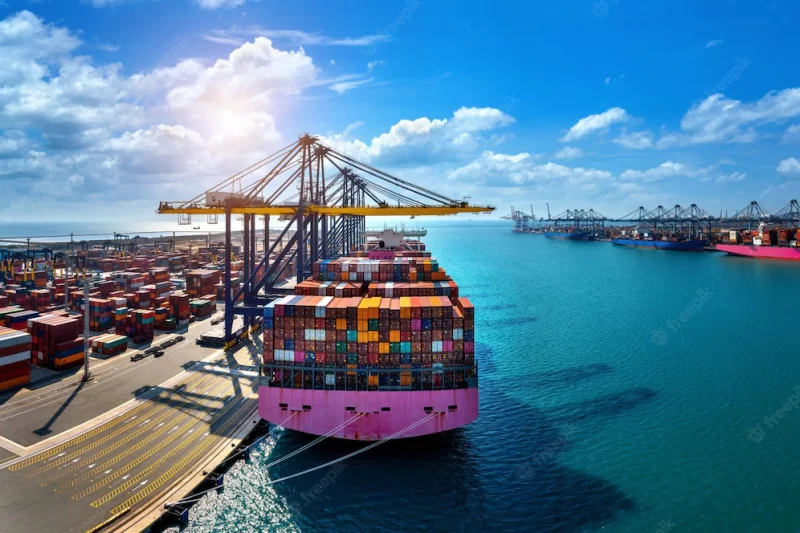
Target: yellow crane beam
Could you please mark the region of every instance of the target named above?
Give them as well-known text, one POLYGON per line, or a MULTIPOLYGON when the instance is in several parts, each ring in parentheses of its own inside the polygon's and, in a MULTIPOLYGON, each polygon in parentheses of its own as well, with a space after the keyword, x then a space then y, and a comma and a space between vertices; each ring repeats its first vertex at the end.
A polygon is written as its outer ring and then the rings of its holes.
MULTIPOLYGON (((443 206, 357 207, 338 207, 311 205, 304 207, 305 213, 314 213, 333 216, 343 215, 362 216, 398 216, 453 215, 463 213, 489 213, 494 211, 494 207, 472 206, 466 205, 457 207, 443 206)), ((299 207, 296 206, 240 206, 231 208, 231 213, 235 215, 243 214, 264 215, 294 215, 299 207)), ((205 207, 201 206, 179 207, 169 207, 163 206, 158 210, 158 214, 217 215, 225 215, 225 209, 221 207, 205 207)))

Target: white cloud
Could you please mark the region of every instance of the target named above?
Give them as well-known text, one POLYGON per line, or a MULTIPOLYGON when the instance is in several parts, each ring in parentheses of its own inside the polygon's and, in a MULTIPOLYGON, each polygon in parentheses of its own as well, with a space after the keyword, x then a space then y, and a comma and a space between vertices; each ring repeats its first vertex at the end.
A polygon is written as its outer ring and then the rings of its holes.
POLYGON ((581 119, 574 125, 570 129, 566 135, 560 140, 563 142, 568 142, 580 139, 594 132, 604 132, 608 130, 611 125, 621 122, 627 122, 629 116, 623 108, 615 107, 599 114, 590 115, 581 119))
POLYGON ((356 80, 334 83, 330 85, 330 89, 338 93, 339 94, 343 94, 348 91, 355 88, 365 85, 373 81, 373 78, 364 78, 360 79, 356 79, 356 80))
POLYGON ((330 62, 329 62, 331 66, 335 66, 336 63, 334 59, 330 59, 330 62))
POLYGON ((701 178, 708 175, 712 168, 694 168, 677 162, 667 161, 656 167, 642 171, 629 169, 620 174, 620 179, 643 182, 653 182, 679 178, 701 178))
POLYGON ((753 143, 760 137, 757 128, 782 122, 800 116, 800 88, 790 88, 777 92, 773 90, 756 102, 744 102, 727 98, 721 94, 714 94, 690 109, 681 120, 681 133, 663 132, 661 137, 655 145, 658 148, 713 143, 753 143))
POLYGON ((705 46, 706 49, 710 48, 715 47, 722 44, 724 41, 721 39, 716 39, 708 42, 705 46))
POLYGON ((716 183, 733 182, 739 182, 743 181, 746 177, 746 173, 742 172, 735 172, 730 174, 718 176, 715 181, 716 183))
POLYGON ((368 71, 372 72, 375 68, 383 65, 383 60, 374 60, 376 61, 371 61, 367 63, 367 65, 368 71))
POLYGON ((223 30, 218 29, 211 32, 217 37, 266 37, 276 40, 287 41, 296 46, 342 46, 367 47, 390 40, 390 35, 384 33, 370 34, 357 37, 334 38, 320 33, 314 33, 298 30, 286 30, 265 28, 258 26, 249 26, 245 27, 235 27, 223 30))
POLYGON ((212 35, 203 35, 202 38, 207 41, 219 44, 238 46, 236 47, 243 45, 246 41, 244 39, 228 37, 224 37, 212 35))
POLYGON ((608 85, 612 82, 611 77, 606 77, 604 80, 604 84, 607 85, 608 85))
POLYGON ((800 142, 800 124, 794 124, 789 127, 784 134, 783 138, 783 142, 793 143, 794 142, 800 142))
POLYGON ((643 131, 637 131, 629 133, 624 132, 614 139, 614 142, 630 149, 644 149, 653 147, 654 135, 650 130, 645 130, 643 131))
POLYGON ((194 107, 202 104, 229 109, 251 109, 268 106, 277 95, 296 95, 315 81, 317 72, 312 60, 302 49, 295 51, 283 51, 275 48, 269 39, 260 37, 231 52, 228 58, 216 61, 214 65, 205 69, 195 60, 187 60, 170 69, 161 69, 135 81, 146 86, 148 77, 154 77, 157 85, 170 84, 177 85, 169 93, 167 99, 172 108, 194 107))
POLYGON ((246 0, 194 0, 199 6, 205 9, 232 8, 240 6, 244 4, 246 0))
POLYGON ((597 183, 612 179, 611 173, 606 171, 579 167, 570 167, 550 162, 539 164, 535 162, 536 157, 525 152, 514 155, 495 153, 491 151, 485 151, 478 159, 453 171, 449 175, 449 179, 460 182, 476 182, 496 186, 517 186, 529 183, 538 183, 556 181, 576 186, 586 190, 595 188, 597 183))
POLYGON ((556 159, 560 159, 565 160, 583 157, 584 153, 582 149, 574 147, 567 146, 557 152, 554 156, 556 159))
POLYGON ((513 124, 514 118, 495 108, 470 108, 462 107, 456 111, 450 119, 431 119, 423 117, 412 120, 404 119, 392 126, 388 132, 373 138, 368 144, 360 140, 344 140, 341 135, 322 137, 324 142, 362 161, 379 161, 390 164, 424 163, 441 160, 462 159, 478 148, 484 140, 480 134, 513 124))
POLYGON ((114 52, 119 51, 120 47, 117 45, 104 44, 100 44, 96 46, 102 50, 108 52, 114 52))
POLYGON ((777 166, 776 171, 780 174, 784 175, 789 174, 800 174, 800 162, 798 159, 791 157, 792 158, 785 159, 779 162, 777 166))

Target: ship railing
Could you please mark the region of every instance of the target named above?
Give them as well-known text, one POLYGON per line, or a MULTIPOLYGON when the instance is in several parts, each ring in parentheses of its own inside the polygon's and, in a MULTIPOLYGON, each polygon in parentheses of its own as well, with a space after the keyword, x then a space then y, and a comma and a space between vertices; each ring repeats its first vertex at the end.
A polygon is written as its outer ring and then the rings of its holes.
POLYGON ((350 369, 343 367, 303 366, 272 364, 263 364, 261 368, 260 385, 272 387, 297 389, 348 391, 425 391, 461 389, 474 387, 478 376, 478 362, 470 366, 450 366, 439 368, 426 367, 398 368, 364 368, 350 369))

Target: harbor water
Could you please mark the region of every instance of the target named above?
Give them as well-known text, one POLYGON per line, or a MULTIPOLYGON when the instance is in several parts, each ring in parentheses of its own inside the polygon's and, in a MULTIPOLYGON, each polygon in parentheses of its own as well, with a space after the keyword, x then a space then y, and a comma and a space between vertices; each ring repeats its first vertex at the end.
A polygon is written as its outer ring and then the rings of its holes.
POLYGON ((237 463, 226 477, 224 492, 207 496, 191 510, 189 532, 264 531, 514 531, 605 532, 796 531, 800 526, 797 504, 800 464, 800 265, 730 257, 716 253, 682 253, 631 249, 598 242, 564 241, 510 231, 510 224, 479 221, 430 225, 426 243, 476 306, 476 336, 481 386, 479 420, 446 435, 391 442, 332 467, 274 485, 269 481, 304 470, 357 450, 365 444, 327 441, 266 470, 265 466, 311 441, 309 437, 281 430, 258 446, 250 464, 237 463))

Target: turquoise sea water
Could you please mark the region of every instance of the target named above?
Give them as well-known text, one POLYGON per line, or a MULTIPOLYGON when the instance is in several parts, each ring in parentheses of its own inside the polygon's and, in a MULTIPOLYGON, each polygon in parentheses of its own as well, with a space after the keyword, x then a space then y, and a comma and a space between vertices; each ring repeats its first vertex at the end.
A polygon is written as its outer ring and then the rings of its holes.
POLYGON ((192 509, 190 531, 517 531, 602 532, 796 531, 800 526, 800 480, 800 265, 742 259, 711 253, 702 254, 632 250, 605 243, 566 242, 511 232, 509 225, 479 222, 432 226, 426 244, 476 306, 476 336, 481 379, 481 414, 474 424, 443 436, 389 443, 344 463, 342 468, 324 470, 269 487, 268 481, 329 461, 363 445, 328 441, 266 471, 263 466, 311 440, 301 435, 281 431, 260 446, 252 464, 237 463, 227 477, 225 492, 208 496, 192 509), (327 477, 326 487, 316 494, 311 491, 327 477))

